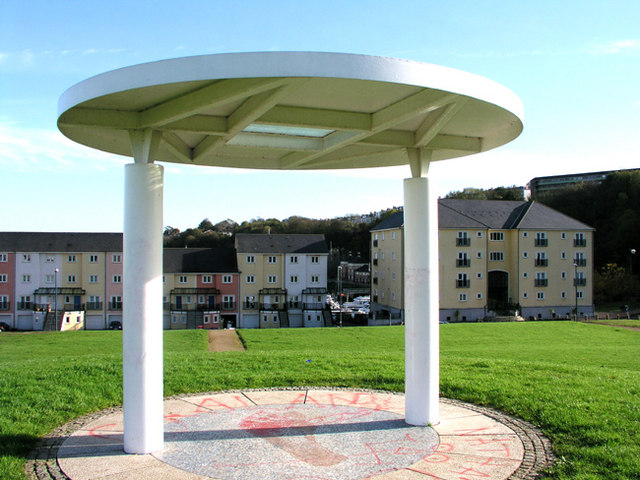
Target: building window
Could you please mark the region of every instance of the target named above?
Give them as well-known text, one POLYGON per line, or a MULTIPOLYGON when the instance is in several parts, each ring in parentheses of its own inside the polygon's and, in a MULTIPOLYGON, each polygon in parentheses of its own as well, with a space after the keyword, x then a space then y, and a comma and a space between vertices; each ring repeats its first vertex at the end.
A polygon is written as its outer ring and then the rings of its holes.
POLYGON ((490 260, 493 261, 504 261, 504 252, 490 252, 490 260))
POLYGON ((256 300, 255 296, 251 295, 249 296, 245 296, 244 299, 244 308, 247 309, 255 309, 256 307, 256 300))
POLYGON ((268 256, 268 260, 267 263, 272 264, 276 264, 277 262, 277 257, 275 256, 268 256))
POLYGON ((298 281, 298 277, 297 275, 293 275, 291 276, 290 277, 290 283, 297 283, 298 281))
POLYGON ((46 259, 46 263, 53 263, 55 261, 54 257, 48 256, 46 259))
POLYGON ((23 254, 22 257, 22 262, 26 263, 30 263, 31 262, 31 258, 30 254, 23 254))
POLYGON ((67 283, 76 283, 76 276, 77 275, 71 274, 67 276, 67 283))
POLYGON ((574 263, 579 267, 584 267, 587 265, 587 261, 583 252, 576 252, 574 260, 574 263))
POLYGON ((561 259, 563 259, 563 260, 567 258, 566 252, 562 251, 564 252, 561 252, 561 259))
POLYGON ((483 236, 483 232, 481 231, 477 231, 477 236, 478 238, 482 238, 483 236))
POLYGON ((121 283, 122 279, 121 280, 121 275, 113 275, 112 278, 112 283, 117 284, 121 283))
POLYGON ((548 266, 548 260, 546 254, 546 252, 536 252, 535 266, 540 267, 544 267, 548 266))
POLYGON ((523 232, 523 238, 528 238, 528 232, 523 232))
POLYGON ((162 277, 162 283, 165 284, 166 284, 166 277, 164 274, 162 277))
POLYGON ((254 284, 255 282, 255 275, 246 275, 245 279, 245 283, 250 284, 254 284))
POLYGON ((526 299, 528 298, 528 294, 527 292, 523 292, 523 298, 526 299))
POLYGON ((467 252, 458 252, 456 263, 456 267, 470 267, 470 261, 467 252))
POLYGON ((490 240, 493 241, 504 241, 504 232, 491 232, 490 235, 490 240))
POLYGON ((528 272, 524 272, 523 274, 523 278, 525 278, 525 279, 529 277, 529 276, 528 272))
POLYGON ((563 232, 561 234, 561 239, 564 240, 566 239, 566 234, 567 233, 563 232))
POLYGON ((536 298, 539 300, 544 300, 545 298, 545 293, 543 292, 537 292, 536 294, 536 298))
POLYGON ((225 284, 231 284, 232 282, 232 276, 230 275, 223 275, 222 279, 222 283, 225 284))
POLYGON ((98 263, 98 255, 90 255, 89 258, 89 262, 92 263, 98 263))
POLYGON ((476 278, 478 279, 482 279, 483 275, 481 272, 477 272, 476 274, 476 278))
POLYGON ((477 293, 476 296, 477 299, 479 300, 483 298, 483 294, 481 293, 477 293))
POLYGON ((566 279, 567 277, 567 273, 565 272, 561 272, 561 279, 566 279))
POLYGON ((382 242, 383 241, 385 240, 385 232, 382 232, 381 235, 382 242))
POLYGON ((470 284, 470 281, 466 273, 458 273, 456 283, 456 288, 469 288, 470 284))
POLYGON ((98 283, 99 280, 98 275, 90 275, 89 278, 89 283, 98 283))
POLYGON ((7 283, 7 275, 5 274, 0 274, 0 283, 7 283))
POLYGON ((392 260, 396 260, 396 253, 394 252, 392 252, 392 260))
MULTIPOLYGON (((311 256, 311 263, 314 264, 318 264, 319 262, 319 256, 311 256)), ((381 258, 384 258, 384 254, 383 252, 383 257, 381 258)))
POLYGON ((456 246, 469 246, 470 244, 470 239, 468 235, 468 232, 464 231, 461 231, 457 232, 456 242, 456 246))
POLYGON ((482 259, 483 257, 483 253, 480 251, 477 252, 477 257, 478 259, 482 259))
POLYGON ((226 310, 229 310, 235 308, 235 296, 233 295, 223 295, 223 299, 222 308, 226 310))
POLYGON ((5 253, 0 253, 0 263, 7 263, 8 261, 8 255, 5 253))
POLYGON ((31 281, 31 275, 27 274, 23 274, 25 275, 22 275, 22 283, 30 283, 31 281))
POLYGON ((295 264, 299 263, 298 262, 298 257, 296 256, 291 256, 290 259, 290 263, 295 264))
POLYGON ((272 284, 277 283, 277 276, 275 275, 268 275, 267 278, 267 283, 272 284))
POLYGON ((395 240, 396 238, 396 232, 394 231, 392 231, 392 239, 395 240))
POLYGON ((580 299, 584 298, 583 295, 583 291, 577 291, 577 298, 580 299))
POLYGON ((577 247, 585 247, 586 245, 586 238, 584 234, 585 233, 576 233, 574 239, 574 246, 577 247))
POLYGON ((394 301, 395 301, 395 292, 392 292, 392 296, 391 300, 394 301))
POLYGON ((392 280, 396 280, 396 272, 392 272, 392 280))
POLYGON ((545 272, 536 272, 535 285, 537 287, 544 287, 548 286, 548 280, 545 272))
POLYGON ((204 304, 205 302, 205 296, 203 295, 199 295, 198 298, 198 304, 204 304))
POLYGON ((76 256, 75 254, 71 254, 67 256, 67 263, 76 263, 76 256))
POLYGON ((524 251, 526 252, 523 252, 523 258, 525 258, 525 259, 529 257, 528 252, 524 251))
POLYGON ((188 281, 188 279, 186 275, 180 275, 178 279, 178 283, 182 284, 186 284, 188 281))
POLYGON ((535 246, 538 247, 544 247, 548 246, 548 240, 545 232, 536 232, 535 242, 535 246))
POLYGON ((55 275, 53 274, 46 274, 45 277, 45 283, 49 284, 53 284, 55 281, 55 275))
POLYGON ((112 257, 112 263, 121 263, 121 254, 113 254, 112 257))
POLYGON ((319 283, 319 276, 315 275, 312 275, 311 278, 311 283, 319 283))
POLYGON ((251 264, 255 263, 255 256, 253 255, 247 255, 246 258, 246 262, 251 264))
POLYGON ((567 297, 567 293, 566 291, 562 291, 561 294, 561 298, 566 299, 567 297))
POLYGON ((459 294, 459 301, 464 302, 468 301, 467 300, 467 295, 466 293, 463 293, 459 294))
POLYGON ((202 283, 205 284, 211 284, 213 280, 212 275, 203 275, 202 278, 202 283))

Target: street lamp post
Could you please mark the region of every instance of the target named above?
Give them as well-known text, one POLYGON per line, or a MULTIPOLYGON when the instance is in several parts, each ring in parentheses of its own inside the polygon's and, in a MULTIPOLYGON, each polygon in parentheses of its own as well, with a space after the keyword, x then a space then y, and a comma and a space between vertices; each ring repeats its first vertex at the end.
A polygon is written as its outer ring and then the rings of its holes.
POLYGON ((338 292, 339 298, 338 296, 339 309, 340 313, 339 314, 339 324, 342 329, 343 324, 342 311, 342 266, 338 266, 337 269, 338 279, 338 292))
POLYGON ((633 274, 632 269, 632 261, 633 257, 636 253, 636 249, 633 249, 633 248, 629 250, 629 272, 631 276, 633 274))
POLYGON ((59 271, 57 267, 54 271, 54 327, 56 331, 58 330, 57 323, 57 275, 59 271))
POLYGON ((577 322, 578 316, 578 274, 577 267, 578 269, 578 264, 576 261, 574 264, 575 275, 574 276, 575 296, 575 319, 577 322))

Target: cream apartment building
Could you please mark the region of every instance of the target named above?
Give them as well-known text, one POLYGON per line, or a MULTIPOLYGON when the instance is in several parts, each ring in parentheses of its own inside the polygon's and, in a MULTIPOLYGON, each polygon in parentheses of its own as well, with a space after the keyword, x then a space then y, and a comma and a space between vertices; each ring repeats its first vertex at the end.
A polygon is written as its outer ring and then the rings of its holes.
POLYGON ((329 252, 323 235, 317 234, 293 235, 237 234, 235 241, 240 282, 239 296, 241 300, 239 317, 239 326, 243 328, 316 327, 331 325, 330 312, 325 301, 327 292, 327 265, 329 252))
MULTIPOLYGON (((462 200, 439 200, 439 249, 440 321, 473 321, 495 315, 505 310, 517 310, 524 318, 563 318, 574 313, 577 304, 579 314, 593 314, 593 228, 537 202, 462 200)), ((371 310, 377 322, 403 321, 403 213, 399 212, 381 222, 371 230, 372 249, 371 254, 371 310)))

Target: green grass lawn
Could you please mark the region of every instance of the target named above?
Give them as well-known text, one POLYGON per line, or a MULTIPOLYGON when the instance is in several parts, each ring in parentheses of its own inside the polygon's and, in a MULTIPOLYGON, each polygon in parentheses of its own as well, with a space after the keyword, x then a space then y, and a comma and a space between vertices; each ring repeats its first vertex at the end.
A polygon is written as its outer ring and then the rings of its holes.
MULTIPOLYGON (((550 439, 559 460, 545 478, 568 479, 640 479, 640 332, 615 327, 569 322, 490 323, 441 325, 441 395, 493 407, 538 425, 550 439)), ((295 386, 334 386, 402 391, 404 379, 403 327, 373 327, 369 328, 254 330, 242 330, 247 352, 208 353, 206 331, 177 331, 165 333, 165 395, 226 389, 295 386)), ((23 334, 0 334, 0 479, 24 479, 23 464, 38 438, 75 417, 121 403, 121 331, 23 334)))

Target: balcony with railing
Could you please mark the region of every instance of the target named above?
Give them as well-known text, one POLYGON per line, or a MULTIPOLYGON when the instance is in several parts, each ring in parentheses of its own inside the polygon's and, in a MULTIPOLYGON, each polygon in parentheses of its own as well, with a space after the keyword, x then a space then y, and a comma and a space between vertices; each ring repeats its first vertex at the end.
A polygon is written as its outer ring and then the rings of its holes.
POLYGON ((547 287, 548 285, 548 279, 536 278, 535 281, 535 286, 538 287, 547 287))
POLYGON ((464 268, 465 267, 470 267, 470 259, 468 258, 461 258, 463 259, 458 258, 456 261, 456 267, 464 268))
POLYGON ((259 306, 261 311, 283 311, 287 310, 287 306, 286 304, 274 303, 260 303, 259 306))
POLYGON ((457 280, 456 281, 456 288, 469 288, 470 286, 470 280, 468 279, 459 279, 457 280))
POLYGON ((546 238, 536 238, 535 241, 535 246, 538 247, 547 247, 548 245, 548 239, 546 238))
POLYGON ((574 238, 574 247, 585 247, 587 246, 587 242, 586 238, 574 238))
POLYGON ((313 302, 315 303, 303 303, 303 310, 324 310, 329 308, 329 306, 325 303, 317 302, 313 302))
POLYGON ((544 258, 536 258, 535 261, 535 266, 538 267, 547 267, 548 265, 548 259, 544 258))
POLYGON ((468 237, 457 237, 456 240, 456 246, 470 246, 470 238, 468 237))
POLYGON ((378 277, 373 277, 373 284, 377 285, 378 283, 378 277))
POLYGON ((574 264, 579 267, 585 267, 587 264, 587 259, 585 258, 575 258, 574 260, 574 264))
POLYGON ((220 306, 222 311, 231 311, 236 309, 236 303, 227 301, 226 303, 224 300, 220 306))
POLYGON ((119 302, 109 302, 108 306, 109 308, 109 310, 116 311, 121 311, 122 309, 122 303, 121 301, 119 302))
POLYGON ((586 278, 575 278, 574 281, 574 286, 586 286, 587 282, 586 278))
POLYGON ((373 247, 378 247, 378 241, 379 240, 375 239, 373 241, 373 247))
POLYGON ((379 259, 375 258, 373 260, 373 265, 377 266, 378 264, 378 260, 379 259))
POLYGON ((97 302, 87 302, 86 305, 86 310, 102 310, 103 308, 103 302, 99 301, 97 302))
POLYGON ((18 302, 17 307, 18 310, 33 310, 34 306, 34 303, 29 301, 20 301, 22 302, 18 302))
POLYGON ((0 301, 0 311, 6 311, 10 310, 11 306, 11 302, 10 301, 6 301, 2 300, 4 301, 0 301))

